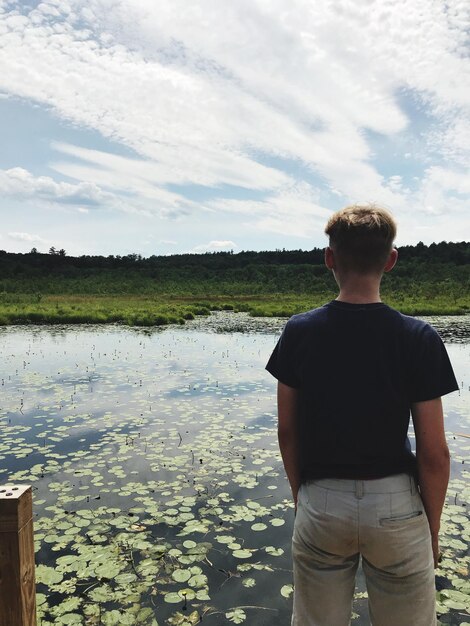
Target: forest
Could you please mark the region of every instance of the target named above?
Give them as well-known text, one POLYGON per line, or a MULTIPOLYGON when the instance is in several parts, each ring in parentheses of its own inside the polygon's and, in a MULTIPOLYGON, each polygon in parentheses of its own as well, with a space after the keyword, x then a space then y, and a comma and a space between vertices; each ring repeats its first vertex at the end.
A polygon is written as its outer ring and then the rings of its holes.
MULTIPOLYGON (((336 287, 333 277, 323 264, 323 249, 225 252, 142 257, 136 253, 123 256, 68 256, 65 250, 50 249, 49 253, 40 253, 34 248, 28 253, 11 253, 0 250, 0 324, 51 323, 100 323, 113 322, 147 326, 171 323, 181 323, 198 315, 208 314, 210 310, 223 309, 248 312, 257 316, 290 315, 319 305, 335 297, 336 287)), ((392 272, 383 276, 382 297, 385 302, 409 315, 456 315, 470 312, 470 242, 443 242, 399 247, 399 262, 392 272)))

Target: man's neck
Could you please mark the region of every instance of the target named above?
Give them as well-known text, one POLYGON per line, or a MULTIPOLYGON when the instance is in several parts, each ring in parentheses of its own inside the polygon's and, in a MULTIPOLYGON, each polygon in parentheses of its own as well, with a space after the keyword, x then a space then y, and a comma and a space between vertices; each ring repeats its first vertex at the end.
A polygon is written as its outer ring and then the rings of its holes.
POLYGON ((381 277, 362 276, 360 277, 350 277, 349 279, 340 281, 340 291, 336 299, 339 301, 355 304, 365 304, 381 302, 380 291, 380 281, 381 277))

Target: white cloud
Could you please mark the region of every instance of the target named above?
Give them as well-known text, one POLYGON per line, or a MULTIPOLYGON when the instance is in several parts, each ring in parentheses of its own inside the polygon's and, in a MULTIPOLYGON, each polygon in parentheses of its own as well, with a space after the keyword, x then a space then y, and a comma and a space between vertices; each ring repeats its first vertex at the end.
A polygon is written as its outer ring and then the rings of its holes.
POLYGON ((259 230, 304 238, 312 237, 315 232, 320 230, 332 212, 319 204, 319 191, 306 183, 298 183, 285 186, 273 194, 268 195, 263 201, 225 199, 221 198, 207 203, 207 207, 218 212, 237 214, 246 220, 250 220, 251 226, 259 230))
MULTIPOLYGON (((238 159, 239 173, 237 178, 226 176, 216 176, 207 163, 198 164, 198 171, 181 170, 176 149, 173 164, 157 161, 125 157, 101 151, 82 148, 68 144, 56 143, 52 146, 58 151, 79 160, 71 162, 62 161, 51 164, 53 169, 63 175, 73 178, 90 181, 97 185, 128 193, 154 201, 163 209, 177 212, 191 209, 195 205, 181 194, 166 189, 165 185, 178 184, 182 185, 192 183, 209 186, 217 186, 222 182, 236 186, 245 186, 258 190, 269 189, 283 184, 289 180, 288 176, 277 170, 260 165, 251 166, 247 159, 238 159), (251 181, 240 174, 244 169, 250 170, 251 181)), ((216 166, 220 169, 230 168, 230 163, 221 163, 216 166)), ((234 164, 233 171, 237 169, 234 164)))
POLYGON ((13 240, 18 241, 36 244, 44 244, 48 243, 41 237, 37 235, 24 232, 8 232, 8 237, 13 240))
POLYGON ((4 193, 90 209, 98 206, 184 220, 190 214, 235 214, 257 229, 299 237, 310 237, 321 229, 332 194, 347 201, 369 200, 385 204, 403 215, 415 213, 460 215, 468 186, 459 169, 468 165, 470 138, 470 66, 467 51, 470 5, 460 0, 442 3, 425 0, 384 2, 377 0, 270 0, 241 0, 231 3, 176 0, 74 0, 46 0, 33 9, 24 3, 4 4, 0 19, 0 91, 45 105, 63 120, 94 130, 136 152, 135 159, 58 142, 54 147, 62 156, 50 167, 77 183, 58 182, 48 177, 35 177, 19 167, 0 173, 0 188, 4 193), (391 158, 398 167, 422 156, 425 172, 412 191, 403 172, 388 167, 391 158), (215 200, 196 202, 191 195, 192 184, 217 191, 215 200), (376 154, 382 138, 397 149, 395 154, 376 154), (257 192, 253 202, 247 193, 224 195, 226 187, 257 192), (420 109, 428 116, 424 128, 414 128, 420 109), (316 188, 298 180, 314 180, 316 188))
POLYGON ((72 203, 84 203, 98 206, 107 202, 113 196, 102 191, 94 183, 82 182, 78 184, 73 184, 62 182, 56 182, 52 178, 44 176, 36 177, 23 168, 18 167, 7 170, 0 170, 0 191, 6 195, 21 197, 36 197, 53 202, 72 203))
POLYGON ((426 183, 436 185, 442 190, 450 190, 462 194, 470 194, 470 178, 468 170, 459 170, 436 166, 432 166, 427 170, 425 180, 426 183))
POLYGON ((467 169, 470 162, 470 115, 468 111, 459 117, 454 112, 433 132, 428 135, 428 146, 430 150, 443 156, 444 160, 449 163, 454 163, 467 169))
POLYGON ((233 241, 227 240, 213 240, 206 244, 202 244, 195 246, 192 250, 192 252, 205 252, 228 251, 238 247, 233 241))
MULTIPOLYGON (((418 213, 423 213, 429 216, 447 216, 452 215, 451 221, 455 224, 460 223, 462 230, 459 238, 465 237, 465 233, 470 232, 470 216, 468 206, 468 197, 470 193, 470 184, 468 172, 460 170, 437 166, 433 166, 427 169, 419 187, 415 193, 409 196, 418 213)), ((448 229, 444 227, 441 233, 441 238, 448 229)))
MULTIPOLYGON (((248 155, 253 150, 299 159, 335 182, 348 166, 359 171, 362 178, 370 176, 373 187, 380 187, 380 179, 360 163, 369 158, 369 149, 359 130, 363 127, 387 134, 402 130, 408 122, 394 99, 394 91, 402 82, 396 71, 387 71, 393 61, 383 43, 369 55, 366 46, 357 47, 358 36, 373 39, 374 29, 364 32, 360 23, 366 7, 344 4, 343 11, 332 11, 329 3, 317 2, 314 10, 301 0, 293 2, 289 11, 282 1, 273 2, 268 8, 260 3, 213 4, 209 6, 164 0, 157 6, 149 0, 140 2, 99 0, 86 3, 76 0, 70 4, 72 11, 46 10, 47 2, 24 17, 6 15, 3 20, 7 45, 2 48, 4 61, 0 85, 9 92, 51 105, 63 117, 94 128, 155 160, 168 179, 168 169, 179 182, 215 185, 224 183, 255 188, 272 183, 274 172, 264 168, 248 155), (74 13, 82 10, 89 30, 79 29, 74 13), (332 45, 340 35, 344 46, 332 45)), ((372 6, 371 17, 378 23, 372 6)))
POLYGON ((74 207, 80 212, 87 213, 90 209, 109 208, 121 210, 127 212, 145 212, 134 200, 126 201, 115 194, 105 191, 93 182, 85 181, 77 183, 58 182, 50 177, 44 176, 37 177, 24 168, 17 167, 6 170, 0 170, 0 191, 3 195, 21 199, 39 200, 49 203, 74 207))

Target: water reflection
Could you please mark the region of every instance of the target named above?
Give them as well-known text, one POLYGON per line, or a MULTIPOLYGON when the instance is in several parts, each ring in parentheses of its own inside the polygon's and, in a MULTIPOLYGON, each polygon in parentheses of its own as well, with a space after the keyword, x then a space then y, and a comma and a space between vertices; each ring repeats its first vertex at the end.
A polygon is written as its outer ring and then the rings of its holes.
MULTIPOLYGON (((64 581, 38 585, 50 604, 60 607, 68 597, 79 597, 76 585, 110 586, 102 607, 124 613, 132 602, 151 609, 161 624, 184 609, 184 599, 167 595, 184 587, 174 577, 196 557, 187 551, 208 549, 193 562, 207 579, 194 582, 187 611, 206 612, 207 624, 228 623, 223 613, 240 606, 261 607, 246 609, 247 624, 288 624, 291 603, 279 591, 291 582, 289 547, 293 515, 276 440, 275 382, 263 369, 285 320, 254 320, 242 314, 221 313, 178 327, 139 330, 116 326, 78 327, 11 327, 0 329, 2 402, 0 413, 0 480, 34 484, 38 563, 57 567, 61 557, 81 554, 89 544, 111 549, 134 540, 133 563, 109 555, 111 577, 92 567, 92 557, 79 572, 65 561, 64 581), (152 579, 145 568, 147 560, 159 564, 152 579), (150 547, 166 541, 164 559, 150 547), (183 546, 189 538, 197 547, 183 546)), ((454 481, 449 494, 455 506, 465 497, 459 481, 466 471, 469 395, 468 362, 470 343, 467 320, 452 319, 448 326, 440 321, 461 389, 444 399, 454 481)), ((460 510, 451 512, 452 536, 465 527, 460 510)), ((364 599, 357 599, 358 625, 366 624, 364 599)), ((74 612, 81 616, 86 607, 82 597, 74 612)), ((453 623, 460 623, 457 611, 451 612, 453 623)), ((364 591, 363 579, 359 577, 358 593, 364 591)), ((91 605, 100 595, 84 598, 91 605)), ((449 614, 441 620, 451 624, 449 614)))

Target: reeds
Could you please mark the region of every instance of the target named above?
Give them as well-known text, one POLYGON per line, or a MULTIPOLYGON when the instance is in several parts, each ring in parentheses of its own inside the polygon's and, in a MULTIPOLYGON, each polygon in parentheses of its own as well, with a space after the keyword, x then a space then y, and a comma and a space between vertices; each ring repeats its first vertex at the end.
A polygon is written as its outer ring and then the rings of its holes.
MULTIPOLYGON (((324 293, 306 294, 279 293, 271 294, 232 294, 209 295, 203 300, 190 294, 120 295, 107 296, 95 295, 44 295, 39 299, 36 294, 0 293, 0 325, 21 324, 94 324, 117 323, 135 326, 154 326, 170 324, 182 324, 198 315, 207 315, 212 310, 223 310, 244 311, 255 317, 289 316, 319 306, 335 297, 335 291, 325 291, 324 293)), ((460 295, 444 293, 438 290, 433 294, 426 294, 399 292, 384 293, 383 300, 391 306, 409 315, 455 315, 468 313, 470 309, 468 296, 464 293, 460 295)))

